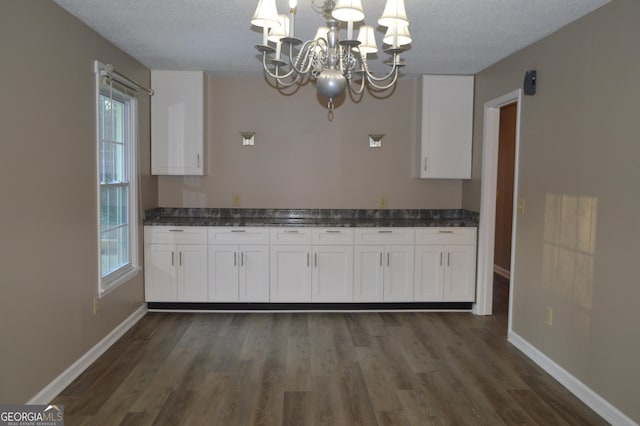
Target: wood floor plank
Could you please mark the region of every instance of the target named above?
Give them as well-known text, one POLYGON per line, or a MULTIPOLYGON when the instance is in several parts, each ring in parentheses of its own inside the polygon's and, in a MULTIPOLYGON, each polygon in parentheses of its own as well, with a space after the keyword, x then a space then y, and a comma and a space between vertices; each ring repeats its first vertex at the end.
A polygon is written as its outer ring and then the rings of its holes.
POLYGON ((375 349, 365 348, 357 348, 359 363, 371 403, 376 411, 392 411, 401 410, 402 406, 397 394, 397 389, 393 386, 389 386, 393 373, 388 367, 388 360, 381 357, 375 349))
POLYGON ((289 336, 287 340, 286 365, 284 390, 290 392, 295 391, 302 392, 306 392, 311 390, 312 375, 310 345, 309 338, 304 336, 289 336))
POLYGON ((311 408, 311 397, 309 392, 285 392, 284 397, 282 421, 282 426, 299 426, 312 425, 310 414, 311 408))

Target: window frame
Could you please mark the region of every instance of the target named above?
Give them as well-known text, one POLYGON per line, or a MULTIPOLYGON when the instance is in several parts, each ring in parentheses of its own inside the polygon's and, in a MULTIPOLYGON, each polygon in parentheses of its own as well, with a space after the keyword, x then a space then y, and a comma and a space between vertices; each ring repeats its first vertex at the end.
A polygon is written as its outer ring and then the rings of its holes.
POLYGON ((108 293, 136 276, 141 269, 138 260, 138 187, 137 128, 137 98, 115 86, 116 83, 97 74, 95 95, 96 131, 96 174, 97 240, 98 280, 98 296, 102 297, 108 293), (104 276, 102 274, 102 244, 101 211, 102 204, 101 195, 102 184, 101 179, 102 172, 101 163, 101 129, 102 125, 100 112, 101 102, 101 94, 125 104, 124 120, 128 121, 124 144, 125 146, 124 152, 129 161, 125 161, 124 172, 128 181, 128 207, 127 211, 128 217, 128 261, 122 266, 104 276))

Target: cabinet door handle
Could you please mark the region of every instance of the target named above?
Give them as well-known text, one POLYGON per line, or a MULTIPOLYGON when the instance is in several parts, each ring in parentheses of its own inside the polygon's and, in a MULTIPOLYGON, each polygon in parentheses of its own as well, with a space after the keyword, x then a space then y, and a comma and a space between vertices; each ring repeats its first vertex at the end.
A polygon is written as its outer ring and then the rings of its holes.
POLYGON ((241 265, 243 268, 244 264, 244 252, 241 252, 241 265))
POLYGON ((174 266, 174 253, 172 250, 171 259, 171 266, 174 266))
POLYGON ((382 260, 383 256, 383 254, 384 253, 380 252, 380 266, 383 266, 382 260))
POLYGON ((387 253, 387 266, 390 266, 390 253, 387 253))
POLYGON ((184 230, 182 229, 170 229, 169 232, 184 232, 184 230))
POLYGON ((318 260, 317 253, 315 253, 314 256, 314 264, 317 269, 318 266, 318 260))
POLYGON ((197 167, 199 170, 200 166, 200 154, 197 154, 197 167))
POLYGON ((424 170, 426 173, 427 169, 427 157, 424 157, 424 170))
POLYGON ((310 265, 310 255, 311 254, 307 253, 307 267, 311 266, 310 265))
POLYGON ((243 233, 247 231, 245 230, 238 230, 234 229, 230 231, 233 233, 243 233))
POLYGON ((237 266, 237 252, 234 252, 234 266, 237 266))
POLYGON ((440 266, 444 265, 443 264, 443 252, 440 252, 440 266))
POLYGON ((450 266, 450 252, 448 252, 447 255, 447 266, 450 266))
POLYGON ((182 252, 179 252, 179 265, 182 266, 182 252))

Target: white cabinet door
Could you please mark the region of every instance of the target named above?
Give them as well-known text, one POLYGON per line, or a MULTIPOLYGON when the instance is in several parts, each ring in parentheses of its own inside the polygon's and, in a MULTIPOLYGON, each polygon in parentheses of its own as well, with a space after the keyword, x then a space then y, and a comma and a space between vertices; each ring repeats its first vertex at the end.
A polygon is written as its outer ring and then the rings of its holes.
POLYGON ((239 294, 238 279, 239 275, 237 246, 233 245, 210 245, 208 255, 208 300, 214 302, 237 302, 239 299, 239 294))
POLYGON ((312 301, 317 302, 351 302, 353 299, 353 245, 324 245, 322 246, 314 246, 313 253, 312 296, 312 301))
POLYGON ((269 302, 269 247, 266 245, 239 245, 240 257, 239 290, 239 299, 243 302, 269 302))
POLYGON ((418 127, 417 131, 418 143, 418 169, 420 178, 467 179, 471 178, 471 165, 472 141, 474 85, 474 76, 458 76, 424 75, 420 80, 418 107, 418 127))
POLYGON ((208 280, 209 300, 213 302, 269 302, 269 247, 265 245, 209 245, 209 276, 208 280))
POLYGON ((207 245, 177 245, 178 257, 178 266, 177 270, 178 278, 178 301, 191 302, 201 302, 207 300, 207 245))
POLYGON ((413 301, 414 273, 414 246, 387 246, 385 250, 386 262, 384 277, 384 301, 399 302, 408 302, 413 301))
POLYGON ((306 245, 272 245, 270 251, 270 298, 271 302, 311 302, 311 247, 306 245))
POLYGON ((442 301, 443 297, 444 263, 444 255, 445 247, 436 245, 421 245, 415 247, 415 277, 414 300, 418 302, 442 301))
POLYGON ((176 302, 178 293, 177 286, 177 278, 175 264, 175 249, 174 245, 148 244, 145 247, 145 300, 151 302, 176 302))
POLYGON ((353 298, 355 302, 378 302, 383 300, 384 270, 383 264, 384 250, 384 246, 368 245, 355 245, 354 250, 355 263, 354 270, 354 293, 353 298))
POLYGON ((467 302, 475 300, 475 245, 460 245, 458 246, 447 246, 446 251, 446 266, 444 276, 444 286, 443 301, 467 302))
POLYGON ((203 175, 203 152, 204 134, 203 130, 204 80, 204 75, 202 71, 163 71, 151 70, 151 82, 154 94, 151 98, 151 148, 152 174, 161 175, 203 175))

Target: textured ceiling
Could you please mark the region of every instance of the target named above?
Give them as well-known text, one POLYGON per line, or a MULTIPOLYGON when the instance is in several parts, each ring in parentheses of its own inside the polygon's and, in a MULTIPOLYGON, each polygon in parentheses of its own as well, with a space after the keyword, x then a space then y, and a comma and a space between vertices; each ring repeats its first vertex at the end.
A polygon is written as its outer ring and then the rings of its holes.
MULTIPOLYGON (((110 41, 151 69, 203 69, 212 74, 228 75, 233 74, 256 75, 262 72, 254 45, 261 42, 261 29, 252 27, 249 22, 258 0, 223 1, 219 0, 53 0, 110 41)), ((432 74, 474 74, 605 4, 611 0, 405 0, 413 42, 409 51, 403 54, 408 66, 403 70, 405 75, 432 74)), ((318 26, 324 23, 323 18, 311 9, 311 0, 299 0, 296 18, 296 36, 306 39, 313 37, 318 26)), ((367 23, 375 25, 384 7, 385 0, 363 0, 367 23)), ((284 14, 288 8, 288 0, 276 0, 279 12, 284 14)), ((388 56, 379 52, 378 60, 370 59, 371 63, 382 62, 388 56)), ((376 34, 380 48, 383 27, 376 34)), ((374 70, 383 68, 372 66, 374 70)))

